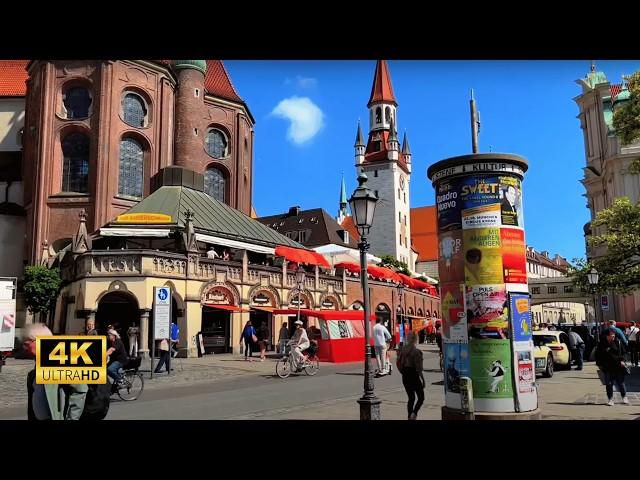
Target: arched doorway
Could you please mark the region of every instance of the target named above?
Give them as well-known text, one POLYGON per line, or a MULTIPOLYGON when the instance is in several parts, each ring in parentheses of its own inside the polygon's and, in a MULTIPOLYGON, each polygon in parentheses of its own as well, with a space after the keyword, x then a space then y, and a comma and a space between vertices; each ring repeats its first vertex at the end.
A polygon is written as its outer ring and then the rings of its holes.
POLYGON ((214 284, 205 288, 201 296, 202 309, 201 324, 201 330, 204 348, 204 353, 228 353, 232 352, 231 337, 231 316, 233 311, 240 311, 236 304, 236 293, 225 285, 218 285, 214 284))
POLYGON ((128 292, 122 291, 113 291, 104 295, 99 301, 95 319, 97 328, 100 334, 106 334, 107 328, 110 324, 118 332, 128 351, 129 351, 129 342, 127 332, 130 327, 134 326, 139 327, 140 323, 140 315, 138 302, 135 296, 128 292))
POLYGON ((249 304, 251 308, 249 317, 252 325, 257 333, 264 322, 269 332, 267 340, 267 350, 273 350, 276 337, 274 319, 272 313, 274 309, 279 308, 279 300, 277 292, 272 290, 268 287, 254 289, 249 295, 249 304))

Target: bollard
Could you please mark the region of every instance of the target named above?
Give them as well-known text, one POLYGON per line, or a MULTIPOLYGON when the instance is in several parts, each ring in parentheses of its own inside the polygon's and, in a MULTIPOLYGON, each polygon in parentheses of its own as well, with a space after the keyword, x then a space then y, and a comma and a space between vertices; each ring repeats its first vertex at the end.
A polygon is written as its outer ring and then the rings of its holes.
POLYGON ((472 382, 471 378, 467 377, 460 377, 459 383, 460 387, 461 403, 461 409, 465 420, 475 420, 474 410, 473 389, 472 382))

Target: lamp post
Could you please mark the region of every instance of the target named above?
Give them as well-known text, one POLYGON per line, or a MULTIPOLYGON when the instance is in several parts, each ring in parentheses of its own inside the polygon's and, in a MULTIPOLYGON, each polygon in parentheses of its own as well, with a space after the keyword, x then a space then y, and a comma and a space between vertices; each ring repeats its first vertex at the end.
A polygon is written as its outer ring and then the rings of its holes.
POLYGON ((592 268, 587 275, 587 279, 589 284, 592 291, 594 304, 594 319, 596 327, 596 331, 599 338, 600 331, 598 321, 597 307, 596 298, 596 291, 599 280, 599 275, 598 271, 594 268, 592 268))
POLYGON ((405 336, 404 327, 404 313, 403 300, 404 286, 401 282, 396 286, 398 294, 399 300, 399 308, 398 312, 399 322, 398 320, 399 326, 400 338, 399 347, 402 347, 404 342, 404 334, 405 336))
POLYGON ((296 280, 298 288, 298 294, 297 317, 297 321, 300 321, 301 299, 301 291, 304 285, 305 277, 305 271, 299 263, 296 273, 296 280))
POLYGON ((372 225, 376 204, 378 200, 377 196, 366 186, 367 176, 362 172, 358 177, 359 185, 352 195, 349 201, 354 222, 360 234, 360 240, 358 244, 360 252, 361 276, 361 282, 363 293, 363 300, 365 336, 364 392, 363 397, 358 400, 360 407, 360 420, 380 420, 380 400, 375 396, 374 389, 373 374, 370 363, 371 352, 369 343, 370 317, 370 308, 367 271, 367 252, 369 248, 367 236, 372 225))

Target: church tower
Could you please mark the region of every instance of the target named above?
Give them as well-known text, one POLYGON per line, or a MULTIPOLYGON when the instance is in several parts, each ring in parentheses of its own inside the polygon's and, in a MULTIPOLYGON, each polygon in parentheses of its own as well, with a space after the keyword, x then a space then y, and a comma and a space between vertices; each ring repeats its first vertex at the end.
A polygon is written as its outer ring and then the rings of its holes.
POLYGON ((378 256, 390 255, 407 264, 410 270, 415 270, 411 264, 410 193, 411 156, 408 139, 405 132, 401 149, 397 132, 397 103, 394 95, 387 61, 379 60, 376 66, 370 98, 367 105, 369 109, 369 133, 366 145, 364 143, 360 126, 358 125, 355 148, 356 174, 363 172, 368 176, 367 186, 374 191, 380 200, 377 205, 373 224, 370 234, 371 253, 378 256))

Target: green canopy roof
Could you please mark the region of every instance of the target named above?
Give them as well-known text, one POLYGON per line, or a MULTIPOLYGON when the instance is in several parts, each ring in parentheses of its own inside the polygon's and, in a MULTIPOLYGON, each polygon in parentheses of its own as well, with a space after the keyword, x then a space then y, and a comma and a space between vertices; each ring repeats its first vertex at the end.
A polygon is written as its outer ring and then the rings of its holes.
MULTIPOLYGON (((130 214, 142 213, 163 214, 171 216, 173 225, 184 228, 186 220, 187 209, 194 213, 193 225, 196 232, 208 234, 230 239, 268 246, 284 245, 296 248, 305 248, 304 246, 283 235, 201 191, 182 186, 162 186, 125 213, 130 214)), ((124 226, 126 225, 113 222, 110 226, 124 226)))

